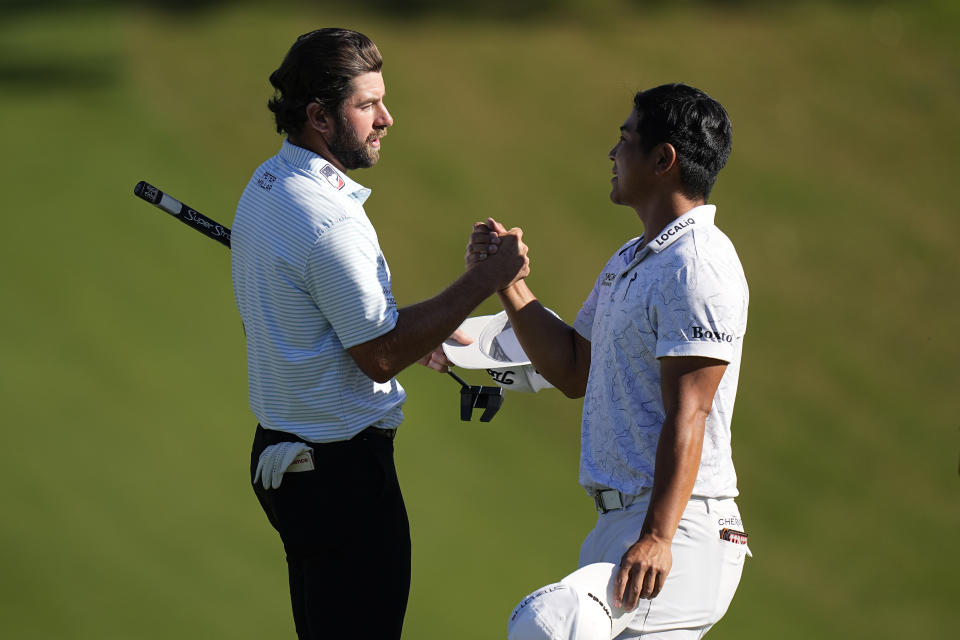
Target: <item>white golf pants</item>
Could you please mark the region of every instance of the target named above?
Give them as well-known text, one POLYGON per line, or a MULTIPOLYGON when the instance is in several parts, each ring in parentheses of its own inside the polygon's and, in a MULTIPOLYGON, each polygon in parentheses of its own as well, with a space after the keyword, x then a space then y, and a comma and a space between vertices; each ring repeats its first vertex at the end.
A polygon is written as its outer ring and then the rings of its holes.
MULTIPOLYGON (((738 508, 733 499, 718 499, 692 498, 687 505, 672 543, 672 567, 660 594, 652 600, 640 599, 630 626, 615 640, 631 640, 635 638, 673 640, 694 640, 702 637, 726 612, 739 583, 748 547, 744 544, 722 540, 720 533, 724 528, 745 531, 738 508)), ((622 555, 638 539, 648 505, 648 497, 625 508, 599 515, 595 527, 583 542, 579 559, 579 567, 596 562, 609 562, 619 565, 622 555)))

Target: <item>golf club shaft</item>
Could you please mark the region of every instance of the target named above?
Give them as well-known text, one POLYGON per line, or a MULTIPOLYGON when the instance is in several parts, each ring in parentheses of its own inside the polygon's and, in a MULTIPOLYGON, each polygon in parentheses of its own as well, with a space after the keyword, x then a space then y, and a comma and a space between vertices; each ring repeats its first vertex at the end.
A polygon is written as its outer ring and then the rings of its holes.
POLYGON ((150 184, 144 181, 139 181, 135 187, 134 194, 144 200, 156 206, 196 230, 230 248, 231 244, 231 229, 209 218, 150 184))

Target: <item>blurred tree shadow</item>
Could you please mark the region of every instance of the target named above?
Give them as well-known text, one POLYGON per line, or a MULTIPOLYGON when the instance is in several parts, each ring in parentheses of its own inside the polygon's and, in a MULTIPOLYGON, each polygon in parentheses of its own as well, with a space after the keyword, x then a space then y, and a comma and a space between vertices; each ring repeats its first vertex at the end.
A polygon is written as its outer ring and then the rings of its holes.
MULTIPOLYGON (((433 14, 440 14, 509 22, 515 20, 539 16, 576 7, 583 8, 592 4, 593 0, 472 0, 468 2, 458 2, 454 0, 353 0, 349 3, 351 8, 366 8, 394 18, 415 18, 433 14)), ((0 0, 0 11, 8 18, 23 14, 49 12, 66 9, 86 9, 132 7, 140 6, 155 10, 182 13, 194 13, 229 5, 252 4, 251 0, 0 0)), ((343 3, 333 1, 325 3, 314 0, 272 0, 271 4, 305 5, 317 9, 323 8, 324 3, 330 8, 344 7, 343 3)), ((722 5, 774 4, 776 0, 693 0, 693 4, 722 5)), ((664 7, 670 4, 662 0, 651 2, 647 0, 624 0, 622 4, 635 6, 650 5, 664 7)), ((884 0, 838 0, 846 4, 865 4, 880 2, 884 0)))
POLYGON ((204 10, 230 4, 242 4, 234 0, 54 0, 0 0, 0 10, 5 18, 14 18, 26 14, 51 13, 61 10, 69 10, 73 9, 92 10, 126 7, 146 7, 162 10, 184 12, 204 10))
POLYGON ((34 93, 69 91, 106 88, 113 85, 119 80, 120 76, 117 62, 102 58, 87 60, 68 59, 50 60, 24 60, 14 61, 0 58, 0 88, 27 91, 34 93))

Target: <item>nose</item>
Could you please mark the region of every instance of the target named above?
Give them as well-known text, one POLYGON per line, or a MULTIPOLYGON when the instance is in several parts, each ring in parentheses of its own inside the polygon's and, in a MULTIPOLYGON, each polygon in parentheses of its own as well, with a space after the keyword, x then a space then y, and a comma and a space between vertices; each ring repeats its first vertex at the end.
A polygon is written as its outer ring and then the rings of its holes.
POLYGON ((388 110, 385 104, 381 103, 380 107, 380 111, 378 114, 378 119, 377 126, 389 127, 394 124, 394 120, 392 116, 388 110))
POLYGON ((614 146, 609 152, 607 157, 611 160, 615 160, 615 158, 616 152, 620 144, 619 141, 614 146))

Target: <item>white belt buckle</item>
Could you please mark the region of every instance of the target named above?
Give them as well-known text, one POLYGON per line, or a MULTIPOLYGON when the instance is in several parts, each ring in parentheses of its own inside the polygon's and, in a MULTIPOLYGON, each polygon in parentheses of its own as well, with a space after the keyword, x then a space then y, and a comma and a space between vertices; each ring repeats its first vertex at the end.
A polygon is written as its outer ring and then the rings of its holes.
POLYGON ((621 509, 623 508, 620 491, 610 489, 597 492, 594 497, 597 510, 603 515, 609 511, 621 509))

